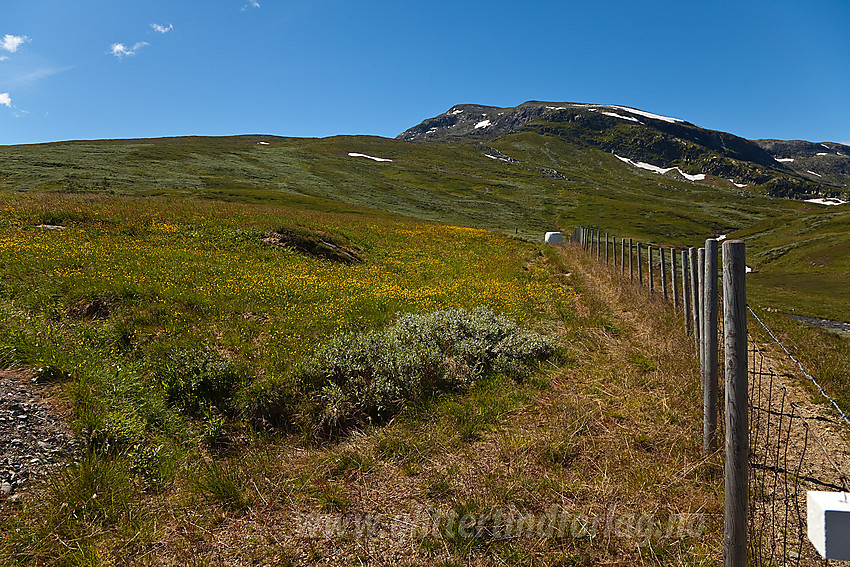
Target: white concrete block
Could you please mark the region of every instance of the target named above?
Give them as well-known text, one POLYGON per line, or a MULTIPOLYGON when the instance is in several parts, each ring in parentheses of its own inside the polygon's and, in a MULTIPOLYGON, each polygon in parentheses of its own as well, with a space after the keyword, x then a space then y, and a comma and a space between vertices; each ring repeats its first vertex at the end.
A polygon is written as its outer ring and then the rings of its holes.
POLYGON ((841 492, 807 491, 807 513, 808 537, 823 559, 850 560, 850 494, 841 492))
POLYGON ((544 238, 545 242, 552 245, 559 244, 563 243, 563 236, 561 232, 546 232, 544 238))

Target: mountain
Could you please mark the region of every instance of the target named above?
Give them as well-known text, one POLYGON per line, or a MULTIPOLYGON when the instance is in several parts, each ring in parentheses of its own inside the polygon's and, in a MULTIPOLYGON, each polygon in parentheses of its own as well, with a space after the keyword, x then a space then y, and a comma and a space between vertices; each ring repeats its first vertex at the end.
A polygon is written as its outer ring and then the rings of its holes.
POLYGON ((815 181, 826 183, 847 189, 850 185, 850 146, 836 143, 816 143, 804 141, 786 141, 765 139, 754 142, 764 149, 775 159, 802 177, 815 181))
POLYGON ((819 144, 770 140, 751 141, 728 133, 705 129, 686 121, 624 106, 530 101, 517 106, 504 108, 470 104, 455 105, 443 114, 429 119, 401 133, 396 139, 408 141, 443 141, 465 139, 488 141, 523 132, 531 132, 544 136, 557 136, 578 144, 612 153, 632 166, 684 179, 709 183, 726 182, 764 194, 783 197, 834 196, 846 194, 850 185, 850 148, 839 144, 819 144))

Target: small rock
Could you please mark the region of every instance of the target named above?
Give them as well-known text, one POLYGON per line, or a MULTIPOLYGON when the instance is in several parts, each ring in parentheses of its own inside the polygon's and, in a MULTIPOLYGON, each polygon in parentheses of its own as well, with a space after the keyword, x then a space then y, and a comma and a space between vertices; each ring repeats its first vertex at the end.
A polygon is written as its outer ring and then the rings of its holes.
POLYGON ((0 486, 0 492, 3 496, 7 496, 11 493, 12 489, 12 488, 11 484, 7 482, 3 482, 0 486))

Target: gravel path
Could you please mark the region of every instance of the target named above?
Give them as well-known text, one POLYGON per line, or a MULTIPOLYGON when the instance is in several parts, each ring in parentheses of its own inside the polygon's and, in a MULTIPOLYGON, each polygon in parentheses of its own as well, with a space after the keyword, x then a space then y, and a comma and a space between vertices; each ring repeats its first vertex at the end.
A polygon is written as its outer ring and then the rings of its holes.
POLYGON ((17 501, 21 492, 27 489, 28 481, 46 474, 51 468, 60 466, 78 451, 81 445, 75 437, 62 413, 51 398, 49 386, 35 383, 25 372, 2 370, 0 374, 0 506, 9 501, 17 501))

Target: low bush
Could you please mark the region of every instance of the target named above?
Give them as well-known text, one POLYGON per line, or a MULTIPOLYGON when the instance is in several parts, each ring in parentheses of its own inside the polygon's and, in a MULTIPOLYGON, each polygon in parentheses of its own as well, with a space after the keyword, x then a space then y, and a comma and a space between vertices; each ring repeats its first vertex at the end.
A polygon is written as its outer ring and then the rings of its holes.
POLYGON ((471 310, 441 310, 422 315, 406 314, 382 331, 349 333, 336 336, 321 346, 312 358, 294 369, 288 380, 280 381, 281 391, 260 388, 260 396, 243 396, 248 411, 256 420, 258 411, 264 409, 273 413, 269 421, 288 416, 306 433, 334 436, 353 427, 384 421, 397 414, 407 403, 428 398, 443 392, 462 392, 488 376, 499 372, 519 381, 530 372, 536 362, 552 356, 554 349, 550 341, 538 334, 523 330, 512 321, 485 308, 471 310))

